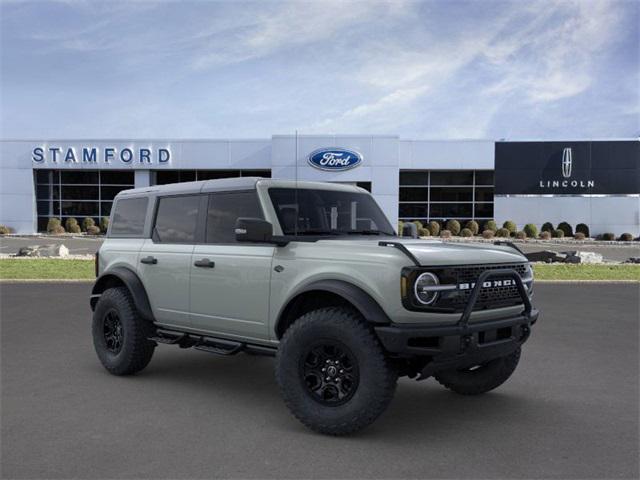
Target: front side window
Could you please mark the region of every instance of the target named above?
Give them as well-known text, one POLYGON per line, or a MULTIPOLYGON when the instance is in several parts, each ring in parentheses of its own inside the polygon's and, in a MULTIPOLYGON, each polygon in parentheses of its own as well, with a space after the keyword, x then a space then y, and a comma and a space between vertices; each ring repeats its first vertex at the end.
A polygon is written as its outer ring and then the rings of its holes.
POLYGON ((381 210, 370 195, 357 192, 310 189, 270 188, 269 193, 284 235, 341 235, 354 234, 395 235, 393 229, 381 210))
POLYGON ((236 220, 241 217, 252 218, 264 218, 260 204, 255 191, 248 192, 234 192, 211 194, 209 198, 206 233, 206 243, 235 243, 235 228, 236 220))
POLYGON ((191 243, 195 242, 196 228, 200 199, 199 195, 164 197, 159 199, 155 225, 153 233, 153 238, 155 242, 164 243, 191 243))
POLYGON ((120 199, 116 203, 116 207, 113 213, 110 229, 110 236, 140 237, 143 234, 147 209, 148 199, 143 197, 139 198, 120 199))

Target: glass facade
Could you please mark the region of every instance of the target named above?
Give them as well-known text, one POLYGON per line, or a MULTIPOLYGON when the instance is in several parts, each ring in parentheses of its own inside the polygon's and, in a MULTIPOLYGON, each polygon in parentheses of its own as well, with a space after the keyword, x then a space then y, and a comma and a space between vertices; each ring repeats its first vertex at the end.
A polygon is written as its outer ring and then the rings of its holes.
POLYGON ((46 231, 47 223, 51 217, 60 218, 64 226, 65 218, 74 217, 80 223, 84 217, 92 217, 97 225, 100 217, 109 217, 114 197, 122 190, 134 188, 134 171, 110 171, 88 170, 75 171, 69 170, 34 170, 37 206, 38 231, 46 231))
POLYGON ((456 219, 464 221, 469 220, 483 220, 493 218, 494 171, 490 170, 455 170, 451 171, 435 170, 406 170, 400 172, 399 209, 399 219, 404 221, 419 220, 423 221, 456 219))
POLYGON ((154 179, 153 184, 158 185, 194 181, 215 179, 241 177, 259 177, 270 178, 271 174, 270 170, 162 170, 153 172, 154 179))

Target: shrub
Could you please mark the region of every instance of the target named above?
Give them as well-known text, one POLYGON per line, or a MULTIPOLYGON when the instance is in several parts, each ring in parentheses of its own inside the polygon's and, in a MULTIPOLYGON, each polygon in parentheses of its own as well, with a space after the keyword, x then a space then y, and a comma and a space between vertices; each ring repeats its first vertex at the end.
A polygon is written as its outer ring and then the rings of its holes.
POLYGON ((421 237, 426 237, 431 236, 431 233, 429 229, 427 228, 422 228, 418 230, 418 235, 421 237))
POLYGON ((82 230, 86 232, 90 226, 95 226, 95 222, 93 218, 89 217, 85 217, 82 221, 82 230))
POLYGON ((449 238, 452 236, 452 232, 446 229, 445 230, 441 230, 440 235, 441 238, 449 238))
POLYGON ((526 224, 523 228, 523 230, 527 236, 528 237, 532 238, 536 238, 538 235, 538 231, 536 225, 534 224, 528 223, 530 224, 526 224))
POLYGON ((527 235, 525 231, 518 231, 517 233, 516 231, 515 238, 522 240, 525 240, 527 237, 527 235))
POLYGON ((517 226, 516 225, 513 221, 508 220, 503 223, 503 228, 507 229, 509 231, 510 235, 514 235, 515 234, 517 230, 517 226))
POLYGON ((475 221, 471 220, 466 223, 465 228, 469 229, 472 233, 473 235, 477 235, 479 231, 479 224, 475 221))
POLYGON ((48 230, 48 233, 56 235, 63 234, 65 233, 65 230, 63 226, 61 225, 54 225, 51 230, 48 230))
POLYGON ((91 225, 87 227, 86 232, 87 234, 92 235, 99 235, 100 233, 100 228, 94 225, 91 225))
POLYGON ((482 237, 486 239, 490 239, 494 237, 495 236, 495 232, 492 230, 487 229, 482 232, 482 237))
POLYGON ((569 237, 573 236, 573 230, 571 226, 568 222, 562 222, 558 224, 558 229, 563 231, 564 232, 564 236, 569 237))
POLYGON ((555 238, 562 238, 565 236, 565 232, 563 230, 559 229, 555 229, 552 233, 552 236, 555 238))
POLYGON ((601 234, 599 237, 600 240, 607 241, 611 241, 615 240, 615 236, 614 233, 608 232, 601 234))
POLYGON ((547 231, 542 231, 539 236, 540 239, 545 240, 549 240, 551 237, 551 232, 547 231))
POLYGON ((410 222, 416 225, 418 232, 422 227, 423 229, 423 225, 421 221, 417 220, 410 222))
POLYGON ((12 233, 12 229, 9 227, 4 225, 0 225, 0 234, 5 235, 11 233, 12 233))
POLYGON ((502 238, 506 238, 510 237, 510 233, 508 229, 504 228, 497 229, 496 236, 502 238))
POLYGON ((574 239, 577 240, 584 240, 586 238, 584 233, 580 232, 576 232, 574 235, 574 239))
POLYGON ((432 236, 438 236, 440 232, 441 228, 440 223, 433 220, 429 222, 428 227, 430 231, 432 236))
POLYGON ((496 222, 493 220, 488 220, 484 225, 484 230, 490 230, 494 232, 495 233, 496 232, 498 228, 496 222))
POLYGON ((81 229, 76 219, 72 217, 69 217, 65 222, 65 228, 67 232, 72 233, 80 233, 81 229))
POLYGON ((580 223, 576 225, 576 230, 575 228, 576 233, 580 233, 584 234, 585 237, 590 237, 590 233, 589 228, 586 224, 582 223, 580 223))
POLYGON ((624 233, 622 234, 621 234, 618 240, 626 242, 633 241, 633 235, 630 233, 624 233))
POLYGON ((100 221, 99 222, 99 226, 100 230, 104 233, 106 233, 107 230, 109 225, 109 217, 101 217, 100 221))
POLYGON ((471 229, 467 228, 463 228, 460 233, 461 236, 464 237, 473 237, 474 234, 473 233, 471 229))
MULTIPOLYGON (((398 221, 397 228, 398 236, 402 236, 403 229, 404 225, 404 222, 402 221, 398 221)), ((105 217, 104 216, 101 220, 100 224, 100 228, 103 229, 102 221, 105 217)), ((105 231, 107 230, 105 229, 104 229, 105 231)))
POLYGON ((554 228, 553 229, 553 224, 550 222, 546 222, 542 225, 541 230, 543 232, 553 232, 554 228))
POLYGON ((47 227, 46 229, 48 233, 54 233, 54 229, 61 226, 61 222, 59 218, 53 218, 53 217, 48 220, 47 227))
POLYGON ((446 230, 450 231, 452 235, 459 235, 461 228, 459 221, 455 220, 448 220, 446 223, 446 230))

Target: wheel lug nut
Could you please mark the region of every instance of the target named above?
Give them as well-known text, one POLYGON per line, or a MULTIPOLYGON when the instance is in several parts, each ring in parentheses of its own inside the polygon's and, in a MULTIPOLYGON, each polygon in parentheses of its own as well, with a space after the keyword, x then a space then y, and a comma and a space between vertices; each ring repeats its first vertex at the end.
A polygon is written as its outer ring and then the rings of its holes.
POLYGON ((326 372, 326 368, 322 368, 323 373, 325 370, 326 372))

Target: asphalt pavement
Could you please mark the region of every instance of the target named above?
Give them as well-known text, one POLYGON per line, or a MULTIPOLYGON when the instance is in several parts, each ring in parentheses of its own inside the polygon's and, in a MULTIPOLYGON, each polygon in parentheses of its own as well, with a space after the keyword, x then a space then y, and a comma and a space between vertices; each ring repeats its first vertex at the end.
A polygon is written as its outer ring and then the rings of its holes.
POLYGON ((1 344, 1 465, 3 478, 472 478, 638 478, 639 416, 639 284, 538 284, 534 303, 543 312, 513 377, 498 390, 479 397, 463 397, 447 391, 432 380, 418 382, 402 378, 390 408, 375 424, 357 435, 344 438, 325 437, 308 431, 289 414, 279 395, 273 376, 273 358, 242 355, 228 358, 170 346, 159 346, 148 369, 133 377, 112 377, 101 367, 93 351, 90 333, 89 284, 0 284, 1 344))

